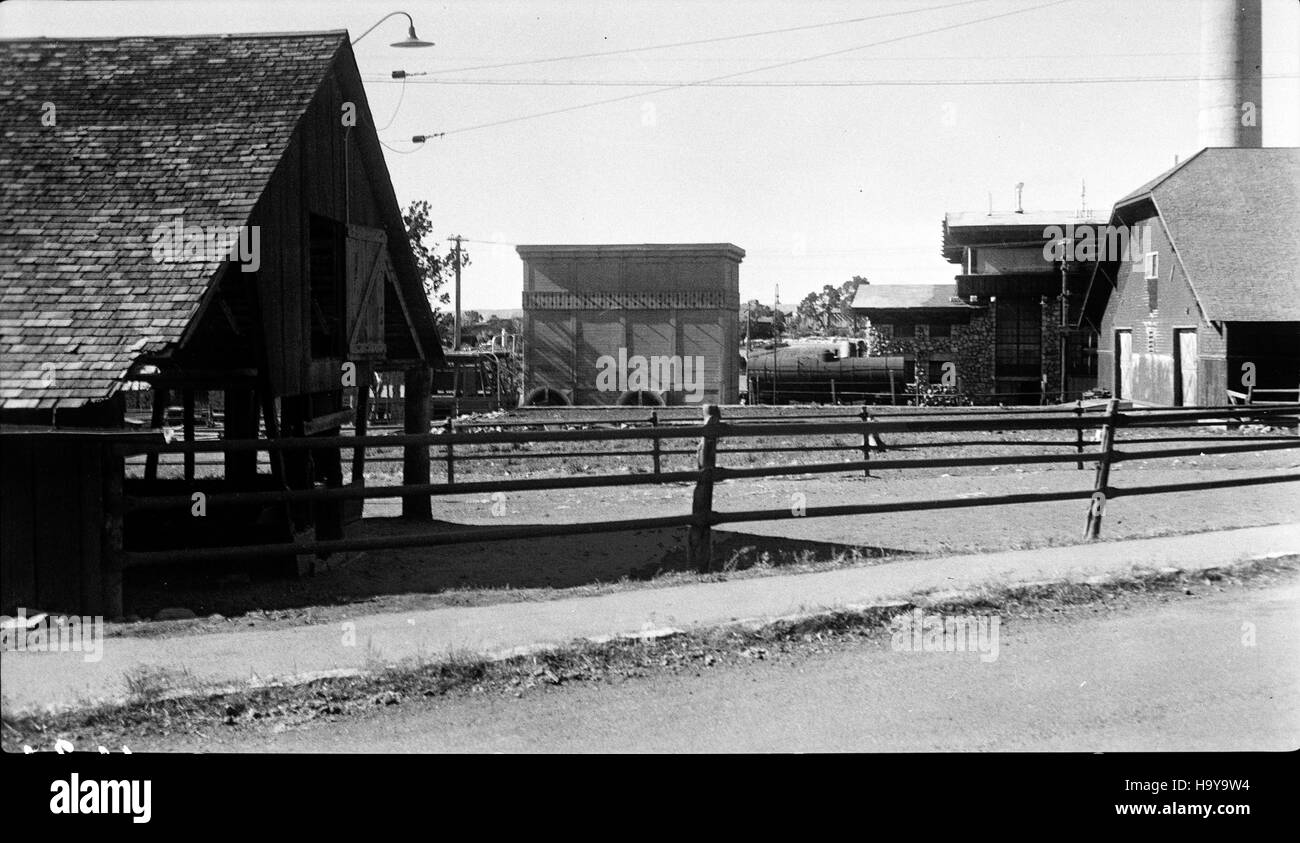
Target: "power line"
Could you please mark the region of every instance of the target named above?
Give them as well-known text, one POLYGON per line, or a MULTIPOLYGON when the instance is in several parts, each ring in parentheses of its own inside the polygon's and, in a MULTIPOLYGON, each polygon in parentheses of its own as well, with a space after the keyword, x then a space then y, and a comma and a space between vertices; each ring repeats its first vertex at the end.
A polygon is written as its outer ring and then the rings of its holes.
POLYGON ((688 87, 722 81, 744 75, 782 68, 869 48, 903 41, 1060 5, 1071 0, 1051 0, 1051 2, 914 33, 906 34, 829 52, 735 72, 693 82, 667 86, 649 91, 615 97, 473 125, 417 137, 441 137, 505 125, 638 98, 651 94, 662 93, 688 87))
MULTIPOLYGON (((984 79, 865 80, 768 80, 701 82, 662 80, 579 80, 519 79, 497 80, 457 79, 413 80, 411 84, 427 84, 453 86, 592 87, 684 87, 753 88, 852 87, 974 86, 1041 85, 1211 81, 1237 78, 1232 76, 1203 77, 1198 74, 1172 76, 1110 76, 1031 79, 1021 78, 984 79)), ((1266 74, 1261 79, 1300 79, 1300 74, 1266 74)))
POLYGON ((586 53, 581 54, 506 62, 447 69, 437 73, 454 73, 503 68, 622 55, 666 49, 719 43, 756 37, 819 29, 853 24, 891 17, 935 11, 990 1, 986 0, 963 0, 945 5, 903 10, 849 19, 746 33, 734 35, 586 53))

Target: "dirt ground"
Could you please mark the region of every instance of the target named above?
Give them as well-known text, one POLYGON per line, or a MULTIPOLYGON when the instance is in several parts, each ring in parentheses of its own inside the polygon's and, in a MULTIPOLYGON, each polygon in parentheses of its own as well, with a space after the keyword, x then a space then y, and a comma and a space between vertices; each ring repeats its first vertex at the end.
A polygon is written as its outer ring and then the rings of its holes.
MULTIPOLYGON (((126 587, 127 614, 147 619, 164 607, 187 607, 202 617, 193 626, 231 623, 310 623, 355 613, 537 599, 617 588, 669 584, 689 575, 682 530, 639 530, 621 533, 370 552, 330 558, 311 576, 294 579, 259 576, 255 568, 221 573, 176 569, 134 572, 126 587)), ((757 575, 773 570, 881 563, 903 555, 968 553, 1080 542, 1088 504, 1084 499, 1059 502, 828 518, 794 518, 716 528, 715 559, 724 576, 757 575)), ((812 475, 724 481, 715 488, 716 511, 919 500, 941 497, 980 498, 1007 494, 1090 489, 1094 472, 1069 464, 875 471, 870 479, 859 474, 812 475)), ((691 506, 690 484, 435 497, 433 525, 403 522, 397 499, 370 500, 350 536, 451 529, 464 525, 597 521, 686 514, 691 506)), ((1271 485, 1111 499, 1107 506, 1101 538, 1113 540, 1300 521, 1300 495, 1294 482, 1271 485)), ((1111 470, 1114 488, 1292 473, 1300 466, 1300 450, 1121 462, 1111 470)), ((457 465, 457 480, 553 473, 649 473, 645 457, 583 458, 568 454, 553 460, 516 460, 501 458, 457 465)), ((953 448, 906 433, 893 437, 886 458, 1024 453, 1072 453, 1073 435, 1056 435, 1055 445, 1008 446, 1009 435, 965 433, 961 437, 989 442, 953 448)), ((780 454, 769 452, 723 455, 722 465, 770 465, 856 459, 856 453, 780 454)), ((1242 436, 1209 427, 1192 433, 1206 446, 1226 444, 1242 436)), ((369 485, 395 482, 390 471, 367 471, 369 485)), ((687 456, 665 461, 664 470, 685 467, 687 456)), ((1281 431, 1246 430, 1254 435, 1287 436, 1281 431)), ((1173 445, 1123 444, 1130 450, 1173 445)), ((845 435, 828 441, 861 442, 845 435)), ((1159 436, 1158 430, 1130 436, 1159 436)))

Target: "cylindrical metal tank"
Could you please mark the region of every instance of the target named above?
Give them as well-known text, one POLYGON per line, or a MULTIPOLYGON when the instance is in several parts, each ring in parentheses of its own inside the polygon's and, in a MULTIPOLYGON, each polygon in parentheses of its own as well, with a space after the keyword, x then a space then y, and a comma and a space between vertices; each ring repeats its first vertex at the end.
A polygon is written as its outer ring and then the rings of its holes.
POLYGON ((749 402, 774 404, 794 402, 890 403, 892 395, 902 396, 905 384, 912 378, 911 361, 903 356, 845 356, 858 350, 853 343, 841 342, 803 343, 768 351, 753 352, 748 356, 747 381, 749 385, 749 402))

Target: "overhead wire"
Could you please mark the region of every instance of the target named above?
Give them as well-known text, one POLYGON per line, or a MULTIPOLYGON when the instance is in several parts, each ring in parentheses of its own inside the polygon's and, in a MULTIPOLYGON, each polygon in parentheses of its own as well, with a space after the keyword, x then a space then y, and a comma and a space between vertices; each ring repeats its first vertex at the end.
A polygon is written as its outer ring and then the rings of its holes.
POLYGON ((870 48, 917 38, 1040 10, 1063 4, 1072 0, 1051 0, 1049 2, 922 31, 904 34, 863 44, 730 73, 691 82, 660 87, 647 92, 640 92, 507 118, 416 136, 424 138, 437 138, 511 124, 629 100, 637 98, 725 80, 745 75, 792 66, 870 48))

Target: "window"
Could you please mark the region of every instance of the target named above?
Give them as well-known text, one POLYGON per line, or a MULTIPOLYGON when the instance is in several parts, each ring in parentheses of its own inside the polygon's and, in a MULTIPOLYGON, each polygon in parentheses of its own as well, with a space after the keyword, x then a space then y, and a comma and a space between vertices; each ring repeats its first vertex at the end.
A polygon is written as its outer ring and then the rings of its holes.
POLYGON ((1031 298, 1020 298, 998 297, 996 304, 996 326, 995 347, 996 369, 998 378, 1009 378, 1038 379, 1041 371, 1041 350, 1042 308, 1038 301, 1031 298))
POLYGON ((894 337, 897 338, 913 338, 915 335, 915 326, 910 323, 901 323, 895 326, 894 337))
POLYGON ((1153 280, 1158 278, 1159 270, 1159 252, 1147 252, 1144 257, 1144 275, 1147 280, 1153 280))
POLYGON ((932 338, 946 338, 951 336, 951 323, 934 323, 929 326, 929 333, 932 338))
POLYGON ((346 297, 346 282, 344 270, 344 238, 341 225, 328 218, 312 215, 310 219, 309 246, 309 313, 311 355, 314 359, 344 357, 346 297))

